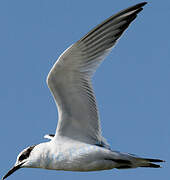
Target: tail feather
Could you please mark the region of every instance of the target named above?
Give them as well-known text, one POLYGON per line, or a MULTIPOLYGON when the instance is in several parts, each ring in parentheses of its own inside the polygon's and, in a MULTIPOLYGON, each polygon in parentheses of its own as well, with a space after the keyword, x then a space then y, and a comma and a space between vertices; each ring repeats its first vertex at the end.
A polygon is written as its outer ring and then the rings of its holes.
POLYGON ((149 163, 146 165, 142 165, 139 167, 143 167, 156 168, 161 168, 161 166, 153 163, 149 163))
POLYGON ((157 168, 161 168, 161 166, 157 164, 154 163, 158 163, 165 162, 164 160, 158 159, 143 158, 138 158, 137 157, 139 166, 137 167, 142 167, 157 168))
POLYGON ((158 164, 154 164, 157 163, 165 162, 164 160, 158 159, 144 158, 136 157, 132 155, 129 155, 128 161, 126 158, 126 160, 124 159, 118 159, 114 160, 116 159, 113 160, 118 163, 118 166, 115 168, 120 169, 127 169, 132 168, 143 167, 156 168, 160 168, 162 167, 158 164))

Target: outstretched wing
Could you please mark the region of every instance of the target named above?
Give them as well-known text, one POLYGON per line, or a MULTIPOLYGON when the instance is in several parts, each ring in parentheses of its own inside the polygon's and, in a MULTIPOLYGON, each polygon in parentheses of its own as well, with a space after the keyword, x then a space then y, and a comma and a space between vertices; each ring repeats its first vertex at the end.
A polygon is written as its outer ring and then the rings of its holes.
POLYGON ((51 91, 57 105, 59 117, 58 124, 55 137, 63 136, 92 144, 107 144, 101 134, 101 131, 99 119, 99 115, 96 103, 96 99, 93 92, 91 81, 91 77, 105 57, 111 50, 117 41, 125 30, 129 25, 137 16, 137 15, 142 9, 146 2, 144 2, 124 10, 106 20, 95 28, 73 45, 68 48, 59 58, 52 68, 47 78, 47 84, 51 91))

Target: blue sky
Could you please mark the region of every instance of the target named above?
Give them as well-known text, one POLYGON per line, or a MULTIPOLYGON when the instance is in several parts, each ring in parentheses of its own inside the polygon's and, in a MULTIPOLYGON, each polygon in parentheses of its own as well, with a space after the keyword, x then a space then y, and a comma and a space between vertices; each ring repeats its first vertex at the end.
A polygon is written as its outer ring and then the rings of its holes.
MULTIPOLYGON (((152 179, 157 180, 169 178, 170 146, 170 85, 169 81, 170 75, 170 41, 169 37, 170 27, 169 23, 170 13, 169 9, 170 5, 170 1, 166 0, 162 1, 149 0, 148 3, 135 21, 128 29, 115 48, 100 67, 94 77, 93 82, 99 108, 103 134, 108 140, 113 150, 133 153, 141 156, 153 158, 160 158, 167 161, 161 169, 150 169, 144 168, 128 170, 112 170, 86 173, 57 171, 51 171, 36 169, 21 169, 9 177, 10 180, 15 179, 44 179, 80 179, 84 180, 97 179, 135 180, 152 179)), ((0 2, 0 92, 0 113, 1 125, 0 136, 2 141, 0 151, 0 176, 4 175, 14 163, 19 152, 29 145, 36 144, 45 141, 42 136, 47 133, 54 133, 57 122, 57 110, 55 104, 46 84, 46 77, 50 69, 59 55, 70 45, 78 40, 96 25, 108 17, 121 10, 142 1, 134 0, 112 0, 104 1, 94 0, 78 1, 64 0, 60 1, 50 0, 31 0, 27 1, 23 0, 18 0, 12 1, 6 0, 0 2)))

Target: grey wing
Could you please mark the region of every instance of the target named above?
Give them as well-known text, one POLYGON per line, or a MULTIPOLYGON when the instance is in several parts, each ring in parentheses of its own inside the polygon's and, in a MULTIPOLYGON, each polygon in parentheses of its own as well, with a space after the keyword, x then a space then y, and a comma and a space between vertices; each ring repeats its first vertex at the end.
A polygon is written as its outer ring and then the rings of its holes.
POLYGON ((91 82, 91 77, 105 57, 111 50, 121 35, 129 25, 137 16, 137 15, 142 9, 142 8, 146 3, 144 2, 124 10, 113 16, 112 16, 99 25, 77 42, 68 48, 59 58, 52 68, 47 78, 47 84, 51 91, 57 105, 58 109, 58 113, 59 117, 55 137, 63 136, 84 142, 92 144, 106 144, 106 142, 102 136, 101 132, 98 109, 97 110, 96 99, 93 90, 91 82))

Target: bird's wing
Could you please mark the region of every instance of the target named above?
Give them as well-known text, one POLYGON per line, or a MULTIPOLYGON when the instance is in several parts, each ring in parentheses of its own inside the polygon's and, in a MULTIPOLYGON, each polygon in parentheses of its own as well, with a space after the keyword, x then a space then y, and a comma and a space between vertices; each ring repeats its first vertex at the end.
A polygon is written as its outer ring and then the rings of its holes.
POLYGON ((101 143, 102 144, 106 144, 101 134, 101 130, 100 126, 99 115, 96 103, 96 99, 93 90, 91 82, 91 77, 105 57, 111 50, 117 41, 125 30, 129 25, 137 16, 137 15, 142 9, 146 2, 144 2, 124 10, 115 15, 110 17, 92 30, 80 40, 71 46, 59 57, 57 61, 52 68, 48 75, 47 79, 47 83, 50 90, 54 98, 58 108, 58 116, 59 114, 58 124, 55 137, 63 136, 69 138, 93 144, 101 143))

